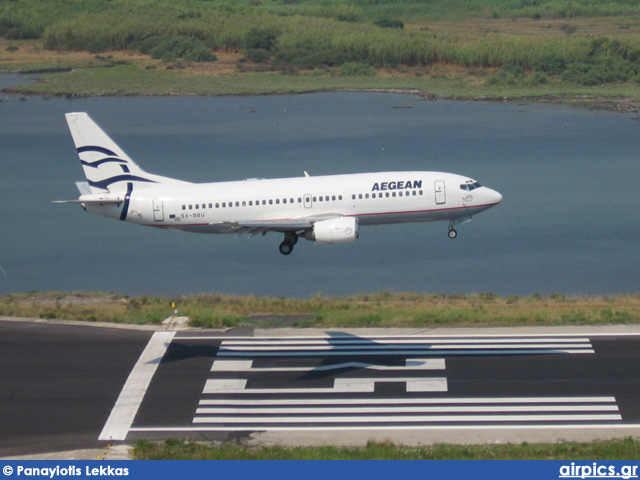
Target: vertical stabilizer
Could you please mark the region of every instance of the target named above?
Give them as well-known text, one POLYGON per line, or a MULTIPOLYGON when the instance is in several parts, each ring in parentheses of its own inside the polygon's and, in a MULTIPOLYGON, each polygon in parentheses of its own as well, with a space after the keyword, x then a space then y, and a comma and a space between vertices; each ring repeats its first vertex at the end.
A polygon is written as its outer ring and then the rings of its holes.
POLYGON ((167 183, 180 184, 188 183, 177 180, 147 173, 131 160, 125 152, 84 112, 68 113, 65 116, 89 186, 92 193, 119 192, 152 187, 167 183))

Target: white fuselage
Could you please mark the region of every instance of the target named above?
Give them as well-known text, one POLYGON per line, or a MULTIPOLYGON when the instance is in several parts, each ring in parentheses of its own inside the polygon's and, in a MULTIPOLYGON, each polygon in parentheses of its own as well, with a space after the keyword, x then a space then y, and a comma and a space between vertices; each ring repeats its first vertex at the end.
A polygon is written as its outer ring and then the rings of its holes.
POLYGON ((130 191, 128 204, 101 205, 94 203, 86 205, 88 211, 138 224, 162 228, 207 233, 236 233, 244 222, 251 223, 270 222, 277 226, 282 221, 282 228, 272 228, 279 231, 296 230, 293 226, 289 229, 286 223, 303 218, 357 217, 361 225, 371 225, 448 220, 453 221, 469 217, 498 204, 502 198, 498 192, 481 186, 467 177, 451 173, 413 171, 409 172, 388 172, 274 179, 253 179, 241 181, 160 186, 130 191))

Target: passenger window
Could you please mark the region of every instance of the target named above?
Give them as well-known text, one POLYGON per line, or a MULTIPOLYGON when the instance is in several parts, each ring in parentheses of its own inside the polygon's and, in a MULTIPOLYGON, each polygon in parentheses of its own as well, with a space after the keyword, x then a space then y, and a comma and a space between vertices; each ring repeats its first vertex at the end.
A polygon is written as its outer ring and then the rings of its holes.
POLYGON ((287 203, 287 199, 285 199, 287 198, 283 199, 283 204, 286 204, 287 203))
POLYGON ((392 192, 392 197, 396 197, 396 192, 392 192))
POLYGON ((369 194, 365 194, 365 198, 368 199, 369 198, 369 194))
POLYGON ((339 195, 338 199, 341 201, 343 199, 342 196, 343 195, 339 195))
POLYGON ((235 203, 236 208, 237 207, 241 206, 240 205, 240 204, 237 200, 235 203))
POLYGON ((352 199, 355 200, 356 199, 356 195, 354 194, 352 194, 352 199))
POLYGON ((421 195, 423 195, 423 191, 421 189, 419 192, 419 195, 423 196, 421 195))
POLYGON ((336 196, 332 196, 331 198, 333 202, 334 201, 336 200, 336 196))
POLYGON ((215 208, 219 208, 220 207, 219 203, 216 203, 215 206, 215 208))
POLYGON ((182 210, 186 210, 186 205, 182 205, 182 210))
POLYGON ((189 210, 192 210, 192 206, 191 203, 189 206, 189 210))

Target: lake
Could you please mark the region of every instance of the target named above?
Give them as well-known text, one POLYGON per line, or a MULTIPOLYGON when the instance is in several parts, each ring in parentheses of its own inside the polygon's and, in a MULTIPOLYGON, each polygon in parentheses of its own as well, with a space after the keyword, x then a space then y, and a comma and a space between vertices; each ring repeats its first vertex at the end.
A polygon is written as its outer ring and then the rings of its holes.
POLYGON ((640 210, 638 206, 640 123, 632 115, 558 105, 439 101, 426 101, 410 94, 372 93, 320 93, 259 97, 93 98, 76 100, 4 97, 0 107, 0 157, 4 167, 0 181, 2 244, 0 252, 0 292, 74 290, 163 295, 209 292, 279 296, 343 295, 381 291, 444 293, 494 292, 501 295, 562 294, 603 295, 640 292, 640 210), (434 170, 465 174, 504 194, 503 203, 458 227, 458 239, 447 238, 447 222, 362 228, 358 243, 320 246, 302 240, 288 258, 278 253, 281 234, 270 233, 263 237, 199 235, 140 227, 88 214, 76 205, 54 205, 50 201, 78 198, 74 182, 85 180, 63 116, 70 111, 87 111, 137 163, 150 172, 196 182, 278 177, 392 170, 434 170))

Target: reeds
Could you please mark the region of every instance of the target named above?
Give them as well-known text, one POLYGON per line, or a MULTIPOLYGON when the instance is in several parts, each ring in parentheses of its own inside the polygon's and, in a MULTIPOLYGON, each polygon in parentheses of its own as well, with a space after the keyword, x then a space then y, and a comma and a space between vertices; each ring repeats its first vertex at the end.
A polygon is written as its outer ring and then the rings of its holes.
MULTIPOLYGON (((575 33, 575 26, 544 35, 525 35, 516 33, 435 33, 427 29, 382 28, 381 21, 420 24, 431 21, 482 18, 573 18, 587 16, 637 15, 639 0, 571 1, 538 0, 521 2, 476 0, 461 2, 438 0, 427 2, 404 2, 357 0, 347 5, 341 2, 307 0, 272 2, 246 0, 232 3, 221 0, 198 2, 192 0, 170 1, 133 0, 128 2, 105 2, 97 0, 50 2, 39 0, 0 3, 0 35, 10 39, 41 38, 46 48, 66 51, 83 50, 97 53, 116 50, 142 51, 155 38, 200 42, 210 50, 240 52, 258 48, 267 51, 269 61, 284 53, 274 68, 286 68, 289 74, 299 68, 312 69, 330 65, 326 58, 340 58, 340 63, 361 63, 377 68, 420 67, 441 63, 470 68, 499 68, 516 65, 529 72, 538 71, 548 75, 561 75, 565 82, 587 85, 610 82, 639 81, 640 38, 634 37, 614 40, 586 38, 575 33), (288 64, 282 61, 291 50, 307 51, 307 61, 288 64), (256 40, 256 34, 267 36, 270 41, 265 45, 256 40), (549 59, 554 59, 555 73, 548 72, 549 59)), ((215 59, 201 52, 197 57, 206 60, 215 59)), ((167 54, 167 61, 171 61, 175 55, 167 54)))

